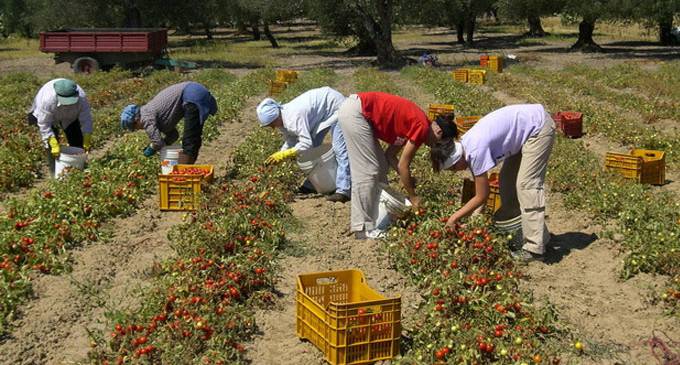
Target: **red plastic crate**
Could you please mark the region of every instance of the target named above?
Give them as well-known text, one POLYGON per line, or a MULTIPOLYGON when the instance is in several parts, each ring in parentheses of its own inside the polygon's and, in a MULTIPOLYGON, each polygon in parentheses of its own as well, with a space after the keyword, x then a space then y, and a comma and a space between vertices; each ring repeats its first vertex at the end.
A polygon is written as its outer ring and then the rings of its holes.
POLYGON ((566 111, 568 112, 559 112, 554 114, 553 118, 556 124, 557 129, 561 131, 566 137, 573 138, 580 138, 583 134, 582 113, 578 112, 566 111))

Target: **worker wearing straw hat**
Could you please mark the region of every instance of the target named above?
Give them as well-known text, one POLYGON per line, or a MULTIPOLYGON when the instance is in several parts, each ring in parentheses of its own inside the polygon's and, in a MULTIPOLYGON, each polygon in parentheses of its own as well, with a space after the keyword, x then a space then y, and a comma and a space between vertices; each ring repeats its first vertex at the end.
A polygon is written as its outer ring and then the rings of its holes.
POLYGON ((339 109, 339 122, 346 140, 350 163, 352 179, 351 230, 358 239, 381 237, 383 232, 375 225, 378 217, 379 197, 382 188, 381 183, 386 184, 389 166, 396 170, 412 204, 417 208, 421 199, 416 195, 414 179, 411 174, 410 165, 417 151, 422 144, 431 146, 441 141, 455 138, 457 131, 451 114, 446 118, 442 117, 431 123, 424 112, 413 102, 395 95, 379 92, 367 92, 350 95, 339 109), (389 144, 386 150, 382 149, 379 140, 389 144), (396 158, 400 150, 401 156, 396 158))
MULTIPOLYGON (((333 149, 337 163, 336 176, 336 189, 334 194, 329 195, 326 199, 330 201, 343 203, 349 201, 351 188, 350 169, 346 146, 342 131, 337 125, 337 110, 346 98, 339 92, 329 87, 323 87, 309 90, 290 101, 282 105, 270 98, 266 98, 258 106, 256 110, 261 127, 280 128, 285 140, 280 150, 268 158, 267 163, 277 163, 289 158, 293 158, 301 152, 321 145, 327 133, 331 132, 333 149)), ((301 193, 310 193, 314 192, 313 188, 307 180, 297 191, 301 193)))
POLYGON ((63 130, 69 145, 73 147, 84 148, 87 152, 90 148, 93 124, 90 106, 85 93, 82 88, 70 79, 59 78, 50 81, 42 86, 35 97, 30 111, 27 115, 29 124, 38 126, 42 140, 48 152, 48 159, 51 175, 54 175, 54 160, 60 156, 59 129, 63 130))
POLYGON ((531 105, 511 105, 497 110, 481 118, 461 139, 444 149, 432 150, 431 155, 434 169, 459 171, 469 169, 474 177, 475 187, 475 196, 449 218, 447 225, 453 227, 477 208, 486 203, 489 193, 488 171, 503 161, 500 175, 501 208, 496 213, 497 220, 506 220, 521 215, 523 238, 523 247, 512 254, 517 258, 525 261, 542 260, 550 235, 545 222, 545 206, 544 183, 549 158, 555 138, 555 123, 540 103, 531 105))

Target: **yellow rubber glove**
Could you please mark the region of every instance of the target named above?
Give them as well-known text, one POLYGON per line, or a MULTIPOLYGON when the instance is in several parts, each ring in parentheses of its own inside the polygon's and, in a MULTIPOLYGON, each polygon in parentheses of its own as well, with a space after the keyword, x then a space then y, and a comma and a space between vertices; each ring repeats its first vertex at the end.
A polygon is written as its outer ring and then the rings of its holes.
POLYGON ((91 146, 91 134, 88 133, 83 135, 83 148, 87 151, 89 151, 91 146))
POLYGON ((59 156, 60 152, 60 147, 59 143, 56 138, 57 137, 52 136, 48 138, 48 143, 50 148, 50 152, 52 156, 56 159, 59 156))
POLYGON ((297 149, 293 148, 277 152, 269 156, 267 160, 266 159, 266 164, 269 164, 278 163, 290 158, 293 158, 297 156, 297 149))

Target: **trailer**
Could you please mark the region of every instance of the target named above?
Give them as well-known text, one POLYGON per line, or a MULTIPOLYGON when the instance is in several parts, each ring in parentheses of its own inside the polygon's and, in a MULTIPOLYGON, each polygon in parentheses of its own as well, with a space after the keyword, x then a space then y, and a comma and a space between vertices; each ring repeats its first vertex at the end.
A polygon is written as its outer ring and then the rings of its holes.
POLYGON ((195 68, 195 64, 191 63, 172 60, 168 58, 167 53, 168 38, 167 29, 159 28, 94 28, 90 29, 65 29, 40 33, 40 51, 47 53, 54 53, 55 63, 67 62, 71 64, 73 71, 77 73, 91 73, 100 70, 108 70, 116 66, 127 68, 133 68, 149 66, 180 68, 195 68))

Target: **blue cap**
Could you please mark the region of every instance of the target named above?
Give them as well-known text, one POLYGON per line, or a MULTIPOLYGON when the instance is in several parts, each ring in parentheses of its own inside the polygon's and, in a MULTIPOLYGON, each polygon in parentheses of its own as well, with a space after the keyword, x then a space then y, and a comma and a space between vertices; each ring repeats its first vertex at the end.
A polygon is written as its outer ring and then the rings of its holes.
POLYGON ((281 105, 271 98, 266 98, 258 105, 256 110, 258 118, 262 127, 268 126, 270 124, 279 117, 280 113, 281 105))
POLYGON ((132 131, 135 118, 139 108, 136 104, 130 104, 125 107, 122 112, 120 116, 121 120, 120 124, 122 129, 128 129, 132 131))

